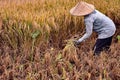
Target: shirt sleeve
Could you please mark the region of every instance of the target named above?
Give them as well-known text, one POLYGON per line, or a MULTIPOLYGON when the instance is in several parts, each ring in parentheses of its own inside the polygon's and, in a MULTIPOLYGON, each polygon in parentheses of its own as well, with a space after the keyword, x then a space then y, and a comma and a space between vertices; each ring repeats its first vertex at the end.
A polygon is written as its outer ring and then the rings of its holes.
POLYGON ((92 18, 88 18, 86 19, 85 20, 86 32, 78 41, 81 42, 85 40, 91 36, 93 29, 93 24, 94 20, 92 18))

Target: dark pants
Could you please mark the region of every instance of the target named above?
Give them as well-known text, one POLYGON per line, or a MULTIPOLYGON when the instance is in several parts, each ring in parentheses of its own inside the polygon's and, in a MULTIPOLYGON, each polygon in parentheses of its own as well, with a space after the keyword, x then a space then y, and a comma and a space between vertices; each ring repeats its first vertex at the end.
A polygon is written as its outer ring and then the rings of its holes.
POLYGON ((101 39, 97 39, 97 40, 94 47, 94 54, 96 55, 98 55, 102 52, 101 51, 105 50, 106 52, 110 47, 112 41, 112 37, 108 37, 110 38, 101 39))

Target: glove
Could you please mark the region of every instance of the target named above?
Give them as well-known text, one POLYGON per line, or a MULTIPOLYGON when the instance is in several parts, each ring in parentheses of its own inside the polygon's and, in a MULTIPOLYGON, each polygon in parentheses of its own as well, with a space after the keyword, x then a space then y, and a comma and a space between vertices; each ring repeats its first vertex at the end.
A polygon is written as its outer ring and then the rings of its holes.
POLYGON ((77 40, 75 40, 74 43, 75 46, 77 46, 81 43, 77 40))

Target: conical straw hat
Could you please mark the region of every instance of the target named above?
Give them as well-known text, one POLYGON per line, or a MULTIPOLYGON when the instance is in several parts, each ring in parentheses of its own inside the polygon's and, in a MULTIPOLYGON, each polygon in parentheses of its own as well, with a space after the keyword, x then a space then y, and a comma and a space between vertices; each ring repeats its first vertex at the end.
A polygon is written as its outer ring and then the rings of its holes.
POLYGON ((87 2, 80 1, 82 2, 80 2, 74 7, 70 10, 70 13, 73 15, 78 16, 82 16, 87 15, 93 12, 95 9, 94 5, 86 3, 87 2))

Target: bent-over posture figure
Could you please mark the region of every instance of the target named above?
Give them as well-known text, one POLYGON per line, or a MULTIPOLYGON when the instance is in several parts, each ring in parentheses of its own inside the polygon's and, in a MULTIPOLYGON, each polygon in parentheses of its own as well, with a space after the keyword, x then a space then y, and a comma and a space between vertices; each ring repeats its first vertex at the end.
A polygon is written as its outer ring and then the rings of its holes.
POLYGON ((84 16, 84 20, 86 28, 86 32, 79 40, 75 41, 75 44, 79 45, 77 44, 79 44, 86 39, 89 38, 93 31, 94 31, 98 34, 98 38, 95 44, 94 49, 94 53, 95 55, 99 55, 101 51, 105 50, 103 49, 108 50, 111 44, 112 40, 112 38, 116 30, 116 29, 115 25, 111 19, 102 13, 95 9, 95 7, 91 4, 89 4, 85 2, 79 2, 77 5, 70 10, 70 13, 75 16, 84 16))

